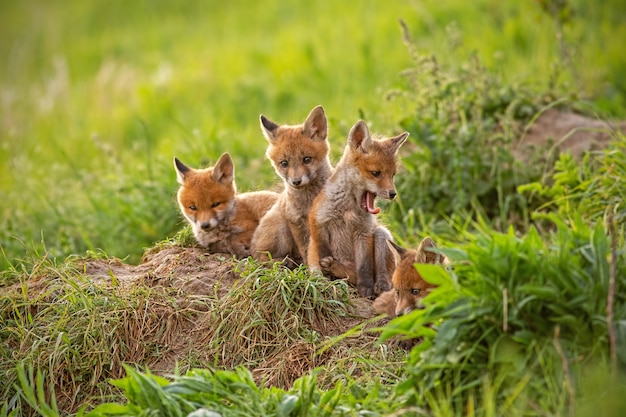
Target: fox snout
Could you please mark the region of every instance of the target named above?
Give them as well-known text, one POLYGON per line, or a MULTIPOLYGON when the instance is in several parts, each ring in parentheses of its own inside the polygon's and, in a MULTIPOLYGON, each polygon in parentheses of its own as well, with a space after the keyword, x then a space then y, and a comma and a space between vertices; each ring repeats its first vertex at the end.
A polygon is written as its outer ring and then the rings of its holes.
POLYGON ((423 309, 423 306, 419 305, 414 305, 416 306, 410 306, 402 308, 396 310, 395 315, 396 313, 396 317, 399 317, 408 314, 417 309, 423 309))
POLYGON ((397 193, 395 189, 388 189, 390 190, 385 190, 377 194, 381 197, 386 199, 393 200, 397 195, 397 193))
POLYGON ((218 216, 207 219, 191 219, 195 228, 198 230, 207 231, 215 227, 219 224, 219 220, 218 216))
POLYGON ((308 176, 304 175, 297 178, 288 178, 288 181, 291 186, 296 187, 304 186, 308 184, 309 182, 308 176))

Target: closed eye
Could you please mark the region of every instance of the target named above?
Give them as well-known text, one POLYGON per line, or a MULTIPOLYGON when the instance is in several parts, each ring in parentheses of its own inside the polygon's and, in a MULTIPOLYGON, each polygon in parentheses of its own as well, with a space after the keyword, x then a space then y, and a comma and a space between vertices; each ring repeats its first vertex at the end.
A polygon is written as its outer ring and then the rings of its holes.
POLYGON ((371 173, 375 178, 379 178, 381 175, 381 171, 371 171, 371 173))
POLYGON ((193 211, 196 211, 197 209, 198 208, 194 205, 190 205, 188 208, 193 211))
POLYGON ((217 207, 222 203, 220 202, 215 202, 210 206, 213 208, 217 207))
POLYGON ((415 296, 419 295, 421 291, 422 290, 418 288, 414 288, 411 290, 411 294, 415 296))

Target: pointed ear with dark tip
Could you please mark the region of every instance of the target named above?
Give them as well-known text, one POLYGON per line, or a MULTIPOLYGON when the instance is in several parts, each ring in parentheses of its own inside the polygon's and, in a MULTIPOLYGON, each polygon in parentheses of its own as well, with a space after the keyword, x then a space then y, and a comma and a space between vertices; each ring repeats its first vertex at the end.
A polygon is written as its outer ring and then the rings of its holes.
POLYGON ((365 122, 360 119, 351 129, 348 136, 348 142, 350 146, 354 149, 360 149, 364 152, 367 153, 372 141, 369 130, 365 122))
POLYGON ((314 108, 309 114, 303 124, 303 133, 312 139, 319 140, 326 140, 328 131, 327 120, 323 107, 320 105, 314 108))
POLYGON ((437 264, 442 262, 442 258, 440 254, 433 252, 432 249, 436 249, 436 245, 432 239, 428 237, 425 237, 418 247, 417 252, 418 263, 424 263, 437 264))
POLYGON ((231 157, 228 153, 224 153, 218 160, 212 171, 212 179, 217 182, 225 184, 231 183, 234 178, 234 165, 231 157))
POLYGON ((388 139, 391 143, 394 154, 397 153, 400 147, 406 140, 409 135, 409 132, 405 132, 399 135, 388 139))
POLYGON ((279 125, 270 120, 263 115, 260 115, 260 124, 263 134, 267 140, 271 143, 275 142, 276 136, 276 132, 279 127, 279 125))
POLYGON ((181 185, 185 184, 184 183, 186 178, 193 170, 187 166, 177 158, 175 156, 174 158, 174 166, 176 171, 177 177, 177 182, 181 185))
POLYGON ((386 240, 387 245, 389 249, 392 253, 394 257, 396 267, 399 263, 400 263, 402 255, 404 255, 407 251, 406 249, 398 245, 392 241, 390 240, 386 240))

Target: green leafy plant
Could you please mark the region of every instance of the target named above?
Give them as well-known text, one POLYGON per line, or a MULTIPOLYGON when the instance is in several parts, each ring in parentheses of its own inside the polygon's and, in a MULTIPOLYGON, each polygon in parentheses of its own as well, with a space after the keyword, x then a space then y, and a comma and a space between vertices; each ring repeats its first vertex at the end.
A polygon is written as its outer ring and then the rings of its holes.
POLYGON ((626 180, 626 137, 618 132, 612 132, 613 141, 606 149, 585 155, 581 161, 577 160, 569 154, 562 154, 555 165, 554 173, 530 184, 519 185, 519 191, 527 195, 529 199, 536 199, 542 203, 534 217, 541 219, 542 213, 554 211, 564 218, 569 218, 578 215, 589 221, 610 217, 620 228, 626 224, 626 188, 623 184, 626 180))
POLYGON ((519 236, 511 229, 505 235, 484 229, 476 235, 468 236, 470 242, 459 249, 445 252, 454 262, 454 269, 447 278, 440 267, 418 266, 424 277, 441 285, 423 301, 428 307, 392 321, 382 335, 383 340, 397 333, 424 340, 412 351, 407 380, 399 385, 397 394, 406 398, 407 404, 433 407, 440 389, 451 394, 446 398, 457 412, 465 409, 469 403, 488 394, 493 396, 493 405, 498 414, 505 414, 514 403, 518 410, 532 409, 532 401, 541 401, 541 408, 558 414, 564 412, 574 400, 578 382, 569 374, 571 368, 578 370, 596 362, 608 363, 612 351, 618 354, 617 367, 624 367, 626 359, 622 352, 626 351, 626 297, 616 292, 613 300, 609 298, 612 267, 616 286, 623 289, 626 284, 626 253, 623 246, 613 254, 611 241, 601 221, 590 227, 578 217, 569 225, 554 215, 550 215, 557 230, 543 239, 533 227, 526 236, 519 236), (609 334, 614 329, 618 334, 616 347, 610 343, 609 334), (610 302, 615 312, 610 322, 606 308, 610 302))
POLYGON ((389 98, 401 99, 409 105, 412 112, 400 121, 400 125, 412 134, 401 158, 404 170, 396 179, 401 200, 390 207, 390 216, 400 223, 413 223, 415 218, 423 223, 465 213, 479 213, 492 220, 495 228, 504 229, 512 222, 527 226, 528 207, 526 201, 517 192, 516 187, 541 176, 544 164, 523 163, 515 158, 512 152, 513 146, 523 127, 541 107, 555 100, 556 92, 551 90, 539 93, 528 86, 503 83, 498 76, 486 69, 475 54, 467 63, 457 67, 447 68, 440 64, 435 55, 421 54, 410 36, 408 27, 402 22, 405 42, 413 60, 414 67, 403 72, 406 86, 390 93, 389 98))

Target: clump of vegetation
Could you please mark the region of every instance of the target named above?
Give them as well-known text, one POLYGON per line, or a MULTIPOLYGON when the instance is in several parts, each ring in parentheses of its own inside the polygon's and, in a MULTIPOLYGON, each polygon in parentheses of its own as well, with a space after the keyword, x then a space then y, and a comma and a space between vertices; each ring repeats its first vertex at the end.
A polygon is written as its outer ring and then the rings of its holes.
POLYGON ((444 400, 458 414, 480 399, 488 399, 498 415, 507 414, 511 409, 533 411, 533 403, 552 414, 565 414, 578 384, 571 374, 579 375, 583 368, 600 364, 609 365, 611 355, 617 355, 614 371, 626 365, 626 326, 626 297, 610 290, 626 286, 626 253, 623 247, 615 253, 611 240, 621 237, 608 235, 602 222, 589 226, 579 218, 570 225, 551 214, 556 231, 542 238, 533 227, 525 236, 518 236, 512 229, 504 234, 486 230, 468 237, 469 243, 446 253, 455 260, 455 268, 448 277, 439 267, 419 265, 418 269, 441 285, 425 301, 427 308, 394 320, 383 334, 383 340, 398 333, 424 340, 411 354, 407 381, 399 385, 398 394, 406 396, 406 405, 441 407, 444 400), (617 340, 610 341, 611 330, 617 331, 617 340), (611 304, 612 316, 606 316, 611 304))
MULTIPOLYGON (((164 242, 146 253, 149 258, 160 257, 163 280, 144 265, 133 266, 125 265, 100 253, 88 258, 71 258, 59 265, 47 259, 33 265, 30 272, 23 275, 13 270, 13 285, 6 286, 0 300, 2 370, 7 377, 0 382, 0 394, 9 401, 9 410, 28 410, 28 406, 43 409, 54 399, 54 407, 65 412, 74 412, 104 398, 119 399, 118 384, 111 385, 107 381, 124 376, 126 365, 163 372, 184 371, 192 368, 229 369, 244 366, 251 371, 255 381, 261 385, 287 388, 308 371, 332 361, 336 356, 343 366, 342 374, 349 375, 365 349, 369 349, 376 354, 375 335, 367 335, 352 356, 349 344, 327 343, 363 320, 352 301, 354 293, 344 281, 330 281, 320 275, 310 275, 304 266, 291 271, 281 263, 261 264, 249 258, 232 264, 229 274, 236 276, 223 283, 220 274, 208 275, 204 288, 233 285, 227 288, 203 293, 189 293, 169 280, 194 267, 201 270, 209 261, 205 255, 182 256, 180 242, 185 242, 188 233, 184 229, 174 240, 164 242), (107 268, 104 275, 93 273, 96 266, 107 268), (41 391, 31 398, 28 390, 41 391)), ((377 366, 362 362, 360 370, 377 366)))
POLYGON ((240 365, 258 369, 254 372, 259 379, 270 385, 287 387, 304 372, 321 364, 327 357, 318 357, 316 350, 319 343, 328 335, 341 328, 341 322, 352 312, 348 286, 344 281, 330 281, 320 275, 309 275, 305 265, 291 271, 279 262, 267 265, 249 261, 240 262, 242 281, 221 302, 221 306, 205 317, 196 330, 204 333, 201 343, 206 347, 205 353, 218 365, 230 368, 240 365))
POLYGON ((569 154, 562 154, 555 164, 554 173, 530 184, 523 185, 519 187, 520 192, 527 194, 529 200, 535 199, 542 203, 535 216, 539 220, 544 212, 556 212, 561 218, 570 218, 579 215, 588 221, 596 221, 603 218, 616 222, 617 227, 623 227, 626 223, 626 188, 623 181, 626 177, 626 138, 621 132, 613 132, 613 142, 604 150, 586 154, 582 160, 577 160, 569 154))
MULTIPOLYGON (((503 83, 497 75, 482 66, 477 56, 473 55, 468 63, 457 67, 445 68, 434 55, 420 53, 410 36, 407 26, 402 22, 405 42, 415 65, 403 73, 406 87, 390 92, 389 98, 403 100, 412 112, 400 121, 400 125, 411 133, 409 140, 414 146, 404 146, 411 151, 401 156, 405 171, 396 179, 401 200, 390 207, 390 216, 400 224, 440 224, 454 216, 479 214, 493 221, 493 227, 502 230, 512 223, 527 227, 528 206, 526 200, 517 193, 517 187, 541 177, 549 163, 544 160, 542 164, 517 160, 512 153, 515 142, 521 135, 524 127, 540 109, 556 100, 557 92, 552 90, 538 92, 528 86, 503 83)), ((530 157, 539 159, 543 157, 538 154, 530 157)))
POLYGON ((165 352, 179 326, 192 324, 193 311, 188 300, 175 299, 176 291, 162 287, 152 288, 146 285, 122 285, 113 274, 110 282, 94 282, 84 271, 84 263, 76 258, 59 265, 46 258, 33 264, 31 269, 23 273, 19 282, 3 289, 0 299, 0 317, 2 324, 0 339, 1 366, 4 377, 0 382, 0 394, 14 408, 22 401, 13 386, 17 381, 16 364, 24 362, 35 368, 51 382, 51 387, 56 394, 56 402, 62 410, 74 410, 95 398, 119 395, 119 391, 107 383, 108 379, 122 377, 124 363, 155 364, 165 352))

